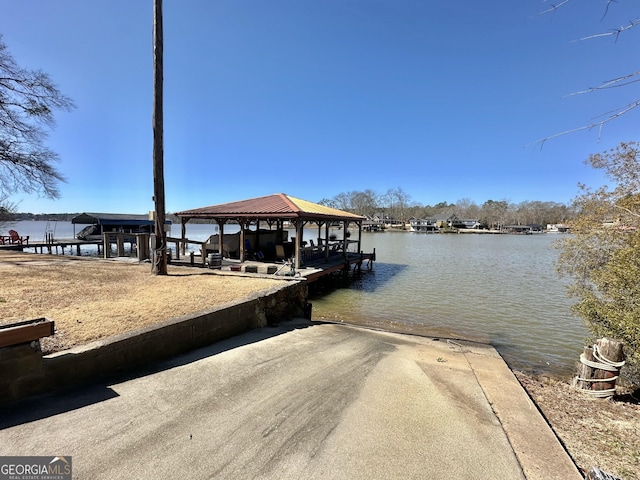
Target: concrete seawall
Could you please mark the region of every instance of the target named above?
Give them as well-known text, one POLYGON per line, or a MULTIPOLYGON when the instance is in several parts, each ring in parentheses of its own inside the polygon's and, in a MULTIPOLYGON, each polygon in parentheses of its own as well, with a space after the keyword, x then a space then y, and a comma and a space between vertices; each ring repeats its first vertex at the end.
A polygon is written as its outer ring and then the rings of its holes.
POLYGON ((72 387, 117 374, 131 368, 167 358, 282 320, 304 315, 308 312, 307 295, 307 286, 305 282, 286 282, 281 286, 231 304, 172 319, 150 327, 103 339, 67 350, 43 356, 38 341, 0 349, 0 404, 6 404, 34 395, 72 387))

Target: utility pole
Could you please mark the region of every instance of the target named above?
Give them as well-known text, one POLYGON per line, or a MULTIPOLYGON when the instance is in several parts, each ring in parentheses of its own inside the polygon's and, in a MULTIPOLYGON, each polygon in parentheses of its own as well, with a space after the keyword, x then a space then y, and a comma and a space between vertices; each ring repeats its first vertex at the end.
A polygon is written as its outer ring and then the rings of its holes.
POLYGON ((154 0, 154 19, 153 42, 154 66, 154 85, 153 128, 153 163, 155 218, 155 241, 153 246, 152 267, 152 273, 159 275, 167 275, 167 269, 165 219, 165 204, 163 150, 163 37, 162 14, 162 0, 154 0))

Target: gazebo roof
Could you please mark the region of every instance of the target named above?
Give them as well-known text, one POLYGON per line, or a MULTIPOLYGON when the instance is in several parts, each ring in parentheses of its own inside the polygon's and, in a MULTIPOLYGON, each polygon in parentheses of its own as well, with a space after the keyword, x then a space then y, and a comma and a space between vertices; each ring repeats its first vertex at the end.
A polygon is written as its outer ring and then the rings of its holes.
POLYGON ((267 196, 188 210, 174 213, 181 218, 204 218, 229 220, 250 219, 289 219, 351 221, 357 222, 365 220, 365 217, 290 196, 282 193, 267 196))

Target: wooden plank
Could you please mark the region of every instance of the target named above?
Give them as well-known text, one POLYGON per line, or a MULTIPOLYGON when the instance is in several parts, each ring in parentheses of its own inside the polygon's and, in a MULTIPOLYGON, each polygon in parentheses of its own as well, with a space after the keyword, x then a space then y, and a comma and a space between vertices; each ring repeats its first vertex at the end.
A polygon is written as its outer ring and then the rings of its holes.
POLYGON ((45 337, 54 335, 54 321, 44 318, 0 326, 0 348, 30 342, 45 337))

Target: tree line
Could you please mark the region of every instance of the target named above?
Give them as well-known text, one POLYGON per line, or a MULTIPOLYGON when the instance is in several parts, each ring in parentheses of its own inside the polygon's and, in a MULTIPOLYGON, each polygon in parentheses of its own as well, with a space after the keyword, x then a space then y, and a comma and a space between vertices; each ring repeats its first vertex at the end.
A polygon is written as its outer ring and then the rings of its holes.
POLYGON ((540 225, 570 223, 576 216, 576 209, 571 205, 550 201, 525 201, 518 203, 513 203, 506 200, 487 200, 480 205, 465 197, 451 204, 445 201, 430 205, 423 205, 411 200, 411 196, 400 187, 388 189, 385 193, 378 193, 372 190, 342 192, 332 198, 324 198, 319 203, 323 205, 347 211, 370 218, 378 217, 386 222, 402 224, 406 223, 412 218, 426 219, 435 217, 455 215, 459 218, 476 220, 488 227, 498 227, 502 225, 540 225))

